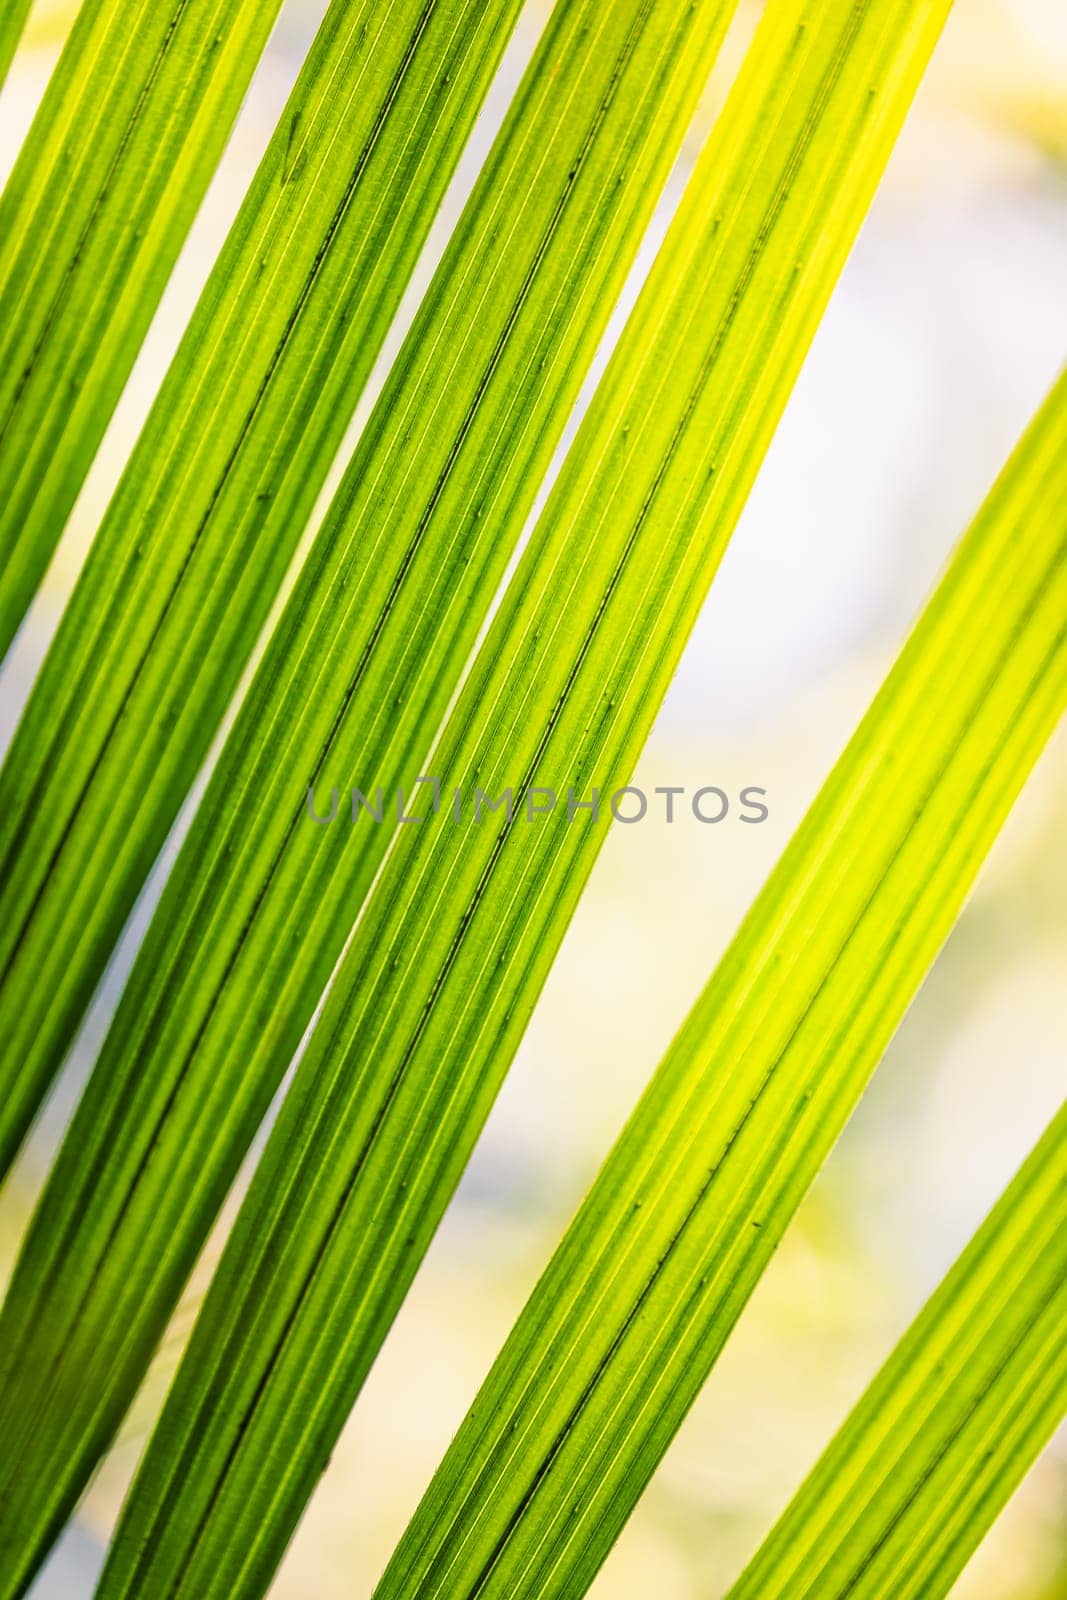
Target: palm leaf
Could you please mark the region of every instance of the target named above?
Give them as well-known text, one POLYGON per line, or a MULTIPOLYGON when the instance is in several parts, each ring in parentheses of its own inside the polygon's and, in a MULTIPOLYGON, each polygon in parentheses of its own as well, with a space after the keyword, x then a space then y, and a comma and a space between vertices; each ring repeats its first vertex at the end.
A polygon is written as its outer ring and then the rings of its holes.
POLYGON ((1067 1410, 1067 1103, 879 1373, 736 1585, 728 1600, 844 1600, 938 1600, 948 1593, 971 1553, 1067 1410))
POLYGON ((48 563, 225 142, 281 2, 276 0, 85 0, 0 201, 0 481, 0 658, 7 649, 48 563))
POLYGON ((304 790, 324 761, 377 773, 390 788, 407 777, 428 745, 478 630, 683 135, 730 12, 726 3, 573 0, 557 9, 271 643, 171 878, 28 1237, 0 1321, 7 1381, 0 1416, 0 1536, 17 1575, 31 1570, 118 1424, 236 1168, 296 1047, 390 836, 388 828, 322 831, 304 817, 304 790))
POLYGON ((1020 444, 961 546, 889 677, 650 1083, 514 1328, 436 1475, 377 1591, 378 1600, 580 1596, 585 1592, 695 1397, 791 1217, 843 1125, 944 938, 1008 809, 1067 700, 1067 373, 1020 444))
MULTIPOLYGON (((439 819, 404 831, 371 898, 263 1156, 121 1526, 102 1590, 109 1600, 144 1591, 228 1596, 261 1594, 440 1217, 501 1080, 607 826, 609 793, 626 782, 937 34, 945 7, 885 0, 858 13, 845 2, 818 9, 785 0, 770 8, 749 60, 433 757, 446 792, 439 819), (564 790, 603 791, 603 816, 567 824, 564 790), (526 822, 525 803, 536 786, 561 795, 559 821, 526 822), (514 784, 513 810, 469 824, 478 787, 494 799, 514 784), (459 785, 466 826, 451 824, 452 786, 459 785)), ((323 788, 347 771, 331 761, 323 788)))
POLYGON ((0 85, 3 84, 22 35, 32 4, 32 0, 3 0, 3 4, 0 8, 0 85))
POLYGON ((7 1168, 57 1070, 119 933, 207 749, 283 576, 394 312, 518 10, 518 1, 334 1, 118 488, 0 774, 0 1004, 11 1019, 0 1048, 0 1173, 7 1168))

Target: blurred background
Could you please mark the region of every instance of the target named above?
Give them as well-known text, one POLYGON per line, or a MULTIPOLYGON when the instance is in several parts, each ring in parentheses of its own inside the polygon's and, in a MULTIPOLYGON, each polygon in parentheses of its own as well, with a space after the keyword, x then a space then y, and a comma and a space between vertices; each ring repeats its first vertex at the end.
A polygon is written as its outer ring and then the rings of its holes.
MULTIPOLYGON (((612 833, 478 1152, 276 1580, 275 1600, 366 1596, 490 1361, 621 1122, 881 679, 925 593, 1067 352, 1067 11, 1060 0, 960 0, 649 744, 635 783, 766 787, 771 819, 761 827, 646 824, 612 833)), ((594 1588, 596 1600, 714 1600, 730 1584, 858 1394, 1013 1172, 1067 1088, 1067 746, 1061 730, 1019 803, 964 916, 906 1020, 845 1136, 808 1197, 710 1381, 594 1588)), ((44 587, 0 679, 0 736, 5 744, 100 516, 325 6, 288 0, 223 161, 44 587)), ((1030 1475, 954 1590, 956 1600, 1060 1600, 1067 1595, 1067 1439, 1059 1438, 1030 1475)), ((109 1529, 218 1250, 223 1218, 122 1436, 34 1592, 35 1600, 75 1600, 90 1593, 109 1529)), ((136 914, 58 1089, 2 1198, 0 1275, 7 1275, 29 1207, 97 1047, 166 865, 165 858, 136 914)), ((77 7, 40 0, 0 101, 0 177, 10 167, 77 7)), ((531 0, 378 370, 396 345, 550 6, 531 0)), ((631 299, 759 12, 745 4, 631 287, 631 299)))

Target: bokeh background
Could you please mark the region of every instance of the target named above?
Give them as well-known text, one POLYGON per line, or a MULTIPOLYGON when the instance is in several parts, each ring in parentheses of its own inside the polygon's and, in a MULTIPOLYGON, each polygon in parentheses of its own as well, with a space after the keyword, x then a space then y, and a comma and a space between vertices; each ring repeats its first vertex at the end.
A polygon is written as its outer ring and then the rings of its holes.
MULTIPOLYGON (((1067 10, 1061 0, 960 0, 812 353, 640 767, 636 783, 766 787, 772 816, 763 827, 646 824, 612 833, 510 1077, 469 1171, 275 1582, 275 1600, 366 1596, 479 1381, 623 1118, 871 696, 946 556, 1067 352, 1067 10)), ((841 1143, 808 1197, 724 1356, 594 1588, 595 1600, 713 1600, 724 1592, 862 1388, 1003 1186, 1067 1089, 1067 741, 1060 733, 1027 788, 970 903, 841 1143)), ((5 743, 121 467, 306 50, 325 1, 288 0, 225 156, 44 587, 0 679, 0 737, 5 743)), ((1030 1475, 954 1590, 955 1600, 1062 1600, 1067 1594, 1067 1439, 1059 1438, 1030 1475)), ((216 1256, 223 1218, 122 1435, 34 1592, 34 1600, 75 1600, 90 1593, 110 1526, 216 1256)), ((174 846, 171 840, 39 1127, 1 1199, 0 1274, 7 1274, 28 1211, 97 1046, 174 846)), ((39 0, 0 103, 0 175, 11 165, 76 8, 59 0, 39 0)), ((396 346, 550 5, 531 0, 378 369, 396 346)), ((759 12, 745 4, 631 287, 631 299, 759 12)))

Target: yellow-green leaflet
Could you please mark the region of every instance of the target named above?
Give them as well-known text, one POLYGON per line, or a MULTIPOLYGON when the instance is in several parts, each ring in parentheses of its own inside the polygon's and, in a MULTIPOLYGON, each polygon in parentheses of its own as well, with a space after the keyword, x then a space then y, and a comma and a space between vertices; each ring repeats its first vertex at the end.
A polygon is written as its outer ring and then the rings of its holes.
POLYGON ((3 84, 20 39, 31 8, 32 0, 4 0, 0 9, 0 85, 3 84))
POLYGON ((1067 1409, 1067 1103, 880 1371, 733 1589, 728 1600, 918 1600, 941 1600, 1067 1409))
MULTIPOLYGON (((607 795, 628 778, 943 19, 944 5, 887 0, 865 7, 773 3, 641 298, 431 760, 442 787, 441 813, 404 830, 369 901, 254 1178, 121 1525, 100 1592, 110 1600, 143 1592, 246 1598, 261 1594, 440 1217, 502 1078, 607 826, 607 795), (525 818, 529 786, 567 790, 604 793, 603 816, 525 818), (513 805, 470 823, 476 787, 495 800, 513 785, 513 805), (462 786, 464 823, 452 824, 452 785, 462 786)), ((318 809, 352 781, 353 767, 333 758, 320 767, 318 809)), ((307 836, 376 832, 366 815, 353 825, 346 802, 331 825, 301 821, 307 836)))
POLYGON ((177 255, 226 142, 234 117, 280 6, 280 0, 85 0, 0 201, 0 573, 0 659, 5 653, 52 555, 177 255))
POLYGON ((1063 377, 1020 444, 958 550, 888 678, 658 1069, 512 1331, 376 1590, 377 1599, 576 1600, 588 1587, 696 1395, 792 1215, 843 1125, 944 938, 1007 811, 1067 701, 1067 376, 1063 377))
POLYGON ((0 1546, 17 1575, 32 1569, 123 1415, 216 1212, 296 1048, 397 823, 356 832, 315 828, 306 815, 306 789, 325 765, 374 774, 390 791, 414 779, 457 683, 674 159, 731 12, 730 0, 569 0, 557 6, 274 634, 164 892, 98 1062, 33 1221, 0 1318, 0 1546))
POLYGON ((514 22, 519 0, 334 0, 108 509, 0 774, 0 1005, 9 1021, 0 1044, 0 1172, 6 1170, 61 1062, 129 913, 217 730, 359 397, 514 22))

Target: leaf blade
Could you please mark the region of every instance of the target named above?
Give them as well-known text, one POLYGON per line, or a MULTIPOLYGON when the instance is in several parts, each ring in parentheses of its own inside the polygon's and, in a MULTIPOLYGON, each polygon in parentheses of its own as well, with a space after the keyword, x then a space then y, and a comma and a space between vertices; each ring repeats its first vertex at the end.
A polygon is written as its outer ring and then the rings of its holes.
POLYGON ((529 506, 681 139, 731 11, 728 2, 693 8, 683 0, 629 0, 609 8, 577 0, 555 13, 266 654, 167 887, 98 1062, 29 1232, 0 1320, 7 1384, 0 1420, 3 1467, 0 1537, 34 1561, 127 1406, 206 1231, 298 1042, 386 843, 375 836, 342 857, 336 835, 298 829, 307 785, 327 748, 343 766, 362 758, 397 783, 433 733, 529 506))
MULTIPOLYGON (((604 833, 565 829, 549 835, 492 817, 481 827, 451 828, 445 808, 436 826, 408 829, 384 867, 266 1147, 121 1524, 100 1592, 109 1600, 149 1587, 244 1593, 239 1564, 274 1534, 284 1544, 403 1295, 480 1128, 604 833)), ((459 782, 467 812, 478 787, 495 797, 508 782, 625 784, 732 527, 821 306, 825 303, 943 15, 935 6, 876 6, 856 70, 825 100, 825 71, 852 39, 852 7, 822 8, 811 55, 795 56, 796 24, 815 15, 806 5, 781 4, 769 17, 633 317, 433 757, 447 794, 459 782), (872 103, 867 74, 889 67, 893 91, 872 103), (760 205, 749 204, 753 169, 767 180, 760 205), (820 270, 798 279, 796 261, 816 254, 820 270), (813 138, 812 103, 823 109, 813 138)))
POLYGON ((12 1020, 0 1046, 0 1172, 6 1170, 57 1071, 117 939, 208 748, 283 577, 397 305, 518 11, 518 0, 481 6, 402 0, 387 7, 339 0, 328 14, 110 505, 0 773, 0 1004, 12 1020))
POLYGON ((21 39, 33 0, 5 0, 5 4, 0 14, 0 86, 2 86, 21 39))
POLYGON ((143 0, 85 0, 0 200, 0 290, 6 310, 0 334, 0 541, 6 553, 0 580, 0 657, 6 652, 50 559, 216 164, 280 6, 280 0, 174 0, 166 7, 143 0))
POLYGON ((879 1372, 731 1591, 729 1600, 779 1596, 928 1597, 935 1600, 947 1593, 980 1540, 1067 1408, 1067 1110, 1065 1106, 879 1372))
POLYGON ((376 1591, 380 1600, 411 1594, 579 1596, 590 1583, 723 1345, 785 1226, 839 1131, 952 922, 992 839, 1063 708, 1067 689, 1067 532, 1050 491, 1063 480, 1067 413, 1066 374, 1022 442, 961 547, 880 693, 654 1076, 503 1348, 376 1591))

